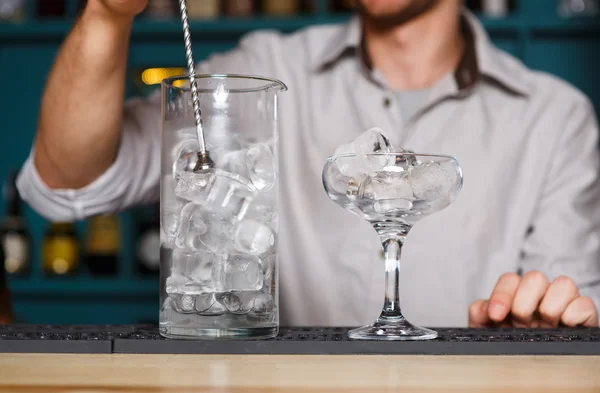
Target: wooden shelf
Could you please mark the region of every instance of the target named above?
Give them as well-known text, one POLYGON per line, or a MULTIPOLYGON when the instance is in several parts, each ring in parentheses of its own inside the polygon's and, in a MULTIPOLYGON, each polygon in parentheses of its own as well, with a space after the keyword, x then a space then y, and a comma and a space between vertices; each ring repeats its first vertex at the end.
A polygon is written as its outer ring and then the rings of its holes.
POLYGON ((600 18, 593 18, 563 19, 557 17, 553 18, 543 18, 532 21, 530 28, 531 34, 548 33, 554 34, 557 33, 583 33, 596 34, 600 33, 600 18))
MULTIPOLYGON (((280 17, 224 18, 202 21, 191 21, 190 26, 193 33, 202 34, 218 34, 222 36, 238 35, 258 29, 271 29, 288 32, 316 24, 342 23, 348 19, 349 14, 320 16, 316 15, 303 15, 291 17, 280 17)), ((517 15, 504 18, 493 18, 479 17, 485 28, 492 32, 512 32, 516 33, 524 30, 532 32, 583 32, 596 33, 600 31, 600 18, 564 20, 558 17, 526 20, 517 15)), ((0 23, 0 39, 5 40, 60 38, 67 34, 73 24, 71 20, 50 20, 46 21, 28 21, 21 23, 0 23)), ((133 36, 160 35, 182 35, 180 22, 176 20, 151 20, 142 18, 135 22, 132 33, 133 36)))
MULTIPOLYGON (((286 32, 292 31, 316 24, 321 24, 342 23, 348 19, 347 15, 320 17, 308 16, 282 17, 273 18, 265 17, 243 18, 224 18, 207 21, 194 21, 190 23, 191 31, 197 33, 229 35, 232 34, 242 34, 246 32, 261 29, 271 29, 286 32)), ((181 23, 176 20, 159 21, 153 20, 141 20, 134 22, 133 34, 182 34, 182 30, 181 23)))
POLYGON ((480 15, 478 15, 479 20, 488 31, 493 32, 509 32, 516 33, 523 29, 527 26, 526 22, 518 16, 514 15, 510 15, 506 17, 502 18, 491 18, 480 15))
MULTIPOLYGON (((299 16, 284 18, 280 17, 274 18, 265 17, 243 18, 225 18, 203 21, 191 21, 190 26, 192 33, 216 34, 225 35, 238 35, 250 31, 260 29, 272 29, 287 32, 316 24, 333 23, 340 23, 347 20, 348 15, 332 16, 327 17, 311 16, 299 16)), ((4 40, 23 39, 44 39, 62 37, 71 29, 72 21, 68 20, 50 20, 46 21, 28 21, 21 23, 0 23, 0 39, 4 40)), ((181 23, 177 20, 160 20, 140 19, 134 23, 132 35, 170 35, 174 34, 181 35, 182 31, 181 23)))

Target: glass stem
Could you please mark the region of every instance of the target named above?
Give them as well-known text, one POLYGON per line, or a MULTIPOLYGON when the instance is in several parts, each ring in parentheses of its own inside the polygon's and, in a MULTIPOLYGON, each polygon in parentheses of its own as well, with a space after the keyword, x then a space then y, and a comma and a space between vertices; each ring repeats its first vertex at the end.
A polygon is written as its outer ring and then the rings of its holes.
POLYGON ((386 237, 382 241, 385 257, 385 299, 383 309, 381 314, 379 320, 396 320, 404 318, 401 312, 400 302, 399 287, 400 261, 402 246, 406 236, 390 237, 386 237))

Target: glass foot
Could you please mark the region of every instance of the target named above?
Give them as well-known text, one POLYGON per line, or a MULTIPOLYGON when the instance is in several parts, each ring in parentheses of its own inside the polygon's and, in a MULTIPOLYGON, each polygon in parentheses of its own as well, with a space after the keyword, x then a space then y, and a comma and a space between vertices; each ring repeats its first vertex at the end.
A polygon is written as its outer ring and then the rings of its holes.
POLYGON ((398 319, 380 319, 372 324, 348 331, 348 335, 350 339, 363 340, 425 340, 435 339, 438 335, 436 331, 412 325, 412 324, 402 317, 398 319))

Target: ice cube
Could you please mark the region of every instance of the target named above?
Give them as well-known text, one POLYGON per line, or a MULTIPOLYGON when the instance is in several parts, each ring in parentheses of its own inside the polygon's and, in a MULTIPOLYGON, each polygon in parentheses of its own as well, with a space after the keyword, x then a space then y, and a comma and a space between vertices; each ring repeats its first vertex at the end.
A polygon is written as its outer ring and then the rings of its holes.
POLYGON ((203 207, 192 202, 190 202, 184 206, 184 207, 181 211, 178 230, 175 243, 177 247, 188 249, 197 250, 202 248, 202 243, 199 238, 206 233, 208 229, 207 225, 205 222, 204 212, 203 207))
POLYGON ((250 147, 246 153, 245 158, 248 175, 255 188, 260 191, 265 191, 271 188, 275 184, 276 176, 276 165, 274 157, 268 145, 261 142, 250 147))
POLYGON ((185 171, 178 173, 176 177, 177 181, 175 192, 176 196, 183 199, 200 204, 205 203, 209 195, 216 180, 215 172, 213 169, 209 169, 198 172, 191 172, 185 171))
POLYGON ((361 199, 374 201, 374 209, 379 213, 384 213, 399 210, 408 210, 412 208, 413 192, 410 184, 408 180, 408 172, 383 171, 364 180, 360 186, 359 195, 361 199))
POLYGON ((176 240, 176 247, 192 250, 196 250, 207 249, 213 251, 223 251, 228 249, 231 241, 233 226, 233 218, 225 214, 221 210, 195 204, 191 201, 182 209, 179 227, 176 240))
MULTIPOLYGON (((332 164, 325 167, 326 172, 323 174, 325 190, 330 198, 342 207, 357 215, 361 215, 356 204, 361 183, 366 176, 365 174, 360 177, 352 177, 344 175, 340 170, 339 165, 332 164)), ((339 157, 335 160, 338 161, 339 157)))
POLYGON ((377 127, 373 127, 366 131, 361 134, 354 140, 354 144, 355 152, 359 153, 384 152, 389 152, 393 153, 393 149, 387 137, 384 136, 384 132, 381 128, 377 127))
POLYGON ((374 173, 395 162, 394 149, 388 139, 382 133, 380 128, 375 127, 366 131, 360 135, 352 142, 340 146, 335 150, 335 155, 354 155, 354 157, 339 157, 336 161, 341 173, 350 177, 361 176, 359 175, 374 173), (373 153, 377 153, 377 155, 368 155, 373 153))
POLYGON ((268 145, 264 143, 257 143, 252 145, 248 148, 235 151, 228 151, 218 156, 216 163, 219 168, 225 171, 236 175, 253 190, 262 191, 269 190, 275 184, 276 176, 276 165, 274 157, 268 145))
POLYGON ((258 312, 254 314, 262 314, 269 306, 268 301, 265 301, 264 294, 259 291, 236 291, 232 292, 227 292, 216 294, 217 301, 222 304, 230 313, 238 315, 243 315, 253 311, 258 305, 258 312))
POLYGON ((185 279, 183 283, 178 283, 178 290, 187 294, 197 294, 214 291, 215 287, 212 281, 213 271, 217 262, 217 256, 211 253, 200 250, 195 251, 178 249, 174 249, 172 256, 172 267, 171 271, 172 275, 167 281, 173 277, 183 276, 185 279))
POLYGON ((175 244, 176 239, 179 226, 180 211, 179 204, 175 204, 172 206, 166 206, 162 207, 163 211, 161 215, 162 226, 161 237, 161 243, 163 243, 171 246, 175 244))
POLYGON ((225 313, 226 309, 222 304, 217 301, 215 293, 202 293, 204 294, 197 295, 195 301, 195 308, 196 312, 200 315, 207 316, 214 316, 221 315, 225 313))
POLYGON ((216 157, 217 161, 215 161, 218 167, 222 170, 235 174, 239 176, 245 177, 246 173, 246 169, 245 158, 248 149, 240 149, 242 150, 226 151, 216 157))
POLYGON ((392 199, 384 199, 378 200, 374 203, 373 208, 377 213, 383 214, 402 211, 408 211, 412 209, 413 205, 412 201, 406 199, 398 198, 392 199))
POLYGON ((193 138, 190 138, 182 141, 180 145, 176 147, 177 151, 176 158, 173 163, 173 176, 177 179, 182 173, 187 172, 192 172, 196 165, 198 159, 199 145, 197 139, 193 138))
POLYGON ((265 252, 275 244, 275 236, 272 231, 271 228, 255 220, 245 220, 238 223, 235 228, 233 234, 233 243, 237 250, 254 255, 259 255, 265 252))
POLYGON ((218 294, 216 298, 230 313, 237 315, 242 315, 246 314, 251 311, 254 305, 254 297, 257 292, 253 291, 237 291, 235 292, 226 292, 218 294))
POLYGON ((195 312, 195 297, 194 295, 178 293, 173 293, 169 295, 173 302, 173 306, 177 312, 186 314, 190 314, 195 312))
POLYGON ((179 293, 186 282, 187 278, 183 274, 175 272, 173 273, 166 279, 165 290, 167 294, 172 294, 179 293))
POLYGON ((228 214, 237 217, 238 221, 242 219, 250 203, 256 192, 251 183, 246 179, 234 173, 218 170, 217 175, 208 195, 206 201, 212 208, 217 210, 223 214, 228 214))
POLYGON ((453 165, 449 163, 439 162, 427 162, 413 168, 409 173, 408 179, 412 188, 415 198, 420 200, 431 201, 447 198, 456 184, 458 175, 453 165))
MULTIPOLYGON (((393 154, 395 151, 390 142, 383 134, 383 130, 377 127, 376 127, 366 131, 357 137, 354 142, 354 152, 357 154, 368 154, 372 153, 393 154)), ((379 157, 368 157, 367 162, 373 171, 377 171, 388 165, 390 157, 388 156, 383 156, 379 157)))
POLYGON ((251 311, 254 315, 258 316, 265 317, 272 315, 274 311, 275 305, 274 299, 270 294, 266 293, 259 293, 254 297, 253 306, 251 311))
POLYGON ((175 245, 175 239, 178 229, 180 212, 183 206, 177 199, 175 193, 176 184, 172 175, 168 174, 162 176, 160 185, 161 199, 160 209, 161 211, 161 242, 171 245, 175 245))
POLYGON ((359 192, 359 197, 373 199, 406 198, 412 197, 412 190, 408 178, 408 172, 382 171, 372 176, 370 176, 362 182, 359 192))
POLYGON ((165 321, 176 326, 188 326, 192 325, 197 318, 194 313, 188 312, 182 313, 176 310, 175 301, 171 297, 167 297, 164 302, 161 308, 160 313, 160 317, 161 321, 165 321))
POLYGON ((224 254, 222 259, 219 263, 217 269, 214 270, 213 282, 217 285, 217 289, 221 291, 230 291, 257 290, 261 288, 263 283, 263 277, 260 263, 260 259, 255 256, 244 254, 224 254))
POLYGON ((199 236, 200 242, 208 249, 214 252, 218 252, 220 253, 233 250, 232 239, 232 233, 234 225, 231 217, 221 215, 219 211, 209 211, 206 221, 207 225, 207 232, 199 236))
POLYGON ((270 222, 271 227, 275 233, 278 233, 279 231, 279 215, 277 211, 275 211, 271 217, 270 222))
POLYGON ((217 301, 223 306, 231 313, 236 314, 240 311, 241 307, 241 302, 239 298, 234 294, 230 292, 225 292, 223 293, 218 293, 216 296, 217 301))
POLYGON ((256 220, 264 223, 269 224, 273 227, 273 221, 276 220, 278 204, 278 198, 277 187, 271 189, 267 192, 260 192, 253 197, 245 213, 244 218, 256 220))
POLYGON ((276 249, 272 248, 268 253, 261 255, 261 266, 263 278, 263 286, 262 290, 266 291, 270 291, 274 289, 275 283, 277 263, 277 256, 276 249))
POLYGON ((274 302, 272 296, 266 293, 259 291, 236 291, 234 292, 228 292, 217 295, 218 300, 232 313, 240 315, 252 312, 255 316, 263 316, 272 313, 274 309, 274 302))
POLYGON ((404 170, 410 170, 410 168, 417 165, 418 163, 416 156, 412 155, 415 151, 408 149, 404 149, 400 148, 402 149, 398 149, 397 153, 406 153, 409 155, 399 155, 401 154, 396 155, 395 164, 396 167, 400 167, 404 170))

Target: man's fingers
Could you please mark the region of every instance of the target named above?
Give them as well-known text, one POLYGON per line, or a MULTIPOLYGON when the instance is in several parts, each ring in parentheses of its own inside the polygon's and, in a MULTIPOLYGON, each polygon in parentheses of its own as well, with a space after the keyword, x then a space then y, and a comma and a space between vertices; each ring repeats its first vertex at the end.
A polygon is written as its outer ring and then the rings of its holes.
POLYGON ((470 305, 469 312, 469 327, 474 328, 481 328, 487 326, 491 322, 488 316, 487 307, 488 309, 488 302, 485 300, 477 300, 470 305))
POLYGON ((514 298, 521 279, 516 273, 506 273, 501 276, 494 289, 489 301, 488 311, 488 315, 491 320, 495 322, 499 322, 505 319, 511 310, 514 298))
POLYGON ((579 292, 577 287, 573 280, 564 276, 559 276, 550 285, 539 307, 539 313, 543 321, 542 327, 556 327, 561 319, 561 317, 571 302, 579 296, 579 292))
POLYGON ((590 297, 580 297, 578 289, 574 281, 568 277, 562 276, 549 283, 546 277, 540 272, 533 271, 525 274, 522 278, 514 273, 506 273, 500 277, 488 301, 484 300, 478 300, 472 303, 469 309, 469 326, 475 328, 493 325, 500 326, 507 324, 526 327, 556 327, 560 321, 567 326, 579 326, 594 327, 599 326, 599 313, 590 297))
POLYGON ((540 272, 536 271, 532 271, 525 274, 521 280, 512 304, 511 313, 515 323, 515 326, 522 325, 525 327, 533 327, 532 325, 536 311, 550 284, 546 277, 540 272))
POLYGON ((570 327, 582 326, 589 327, 598 327, 599 323, 598 316, 598 312, 591 298, 583 296, 575 299, 569 304, 560 319, 563 324, 570 327))

